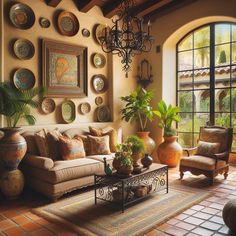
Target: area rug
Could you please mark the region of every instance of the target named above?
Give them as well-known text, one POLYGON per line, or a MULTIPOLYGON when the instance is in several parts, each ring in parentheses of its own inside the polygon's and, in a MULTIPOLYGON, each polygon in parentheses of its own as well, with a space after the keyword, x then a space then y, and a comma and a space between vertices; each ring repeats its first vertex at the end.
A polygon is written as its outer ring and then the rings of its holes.
POLYGON ((80 235, 92 236, 96 235, 103 236, 127 236, 138 235, 159 224, 171 217, 191 206, 201 201, 209 195, 209 192, 205 192, 194 189, 178 189, 170 188, 168 194, 164 193, 159 193, 152 195, 140 202, 127 208, 123 214, 120 209, 116 207, 115 208, 109 203, 98 200, 98 204, 94 205, 94 192, 91 191, 74 196, 39 208, 33 209, 33 212, 48 220, 59 223, 60 225, 64 225, 76 231, 80 235))

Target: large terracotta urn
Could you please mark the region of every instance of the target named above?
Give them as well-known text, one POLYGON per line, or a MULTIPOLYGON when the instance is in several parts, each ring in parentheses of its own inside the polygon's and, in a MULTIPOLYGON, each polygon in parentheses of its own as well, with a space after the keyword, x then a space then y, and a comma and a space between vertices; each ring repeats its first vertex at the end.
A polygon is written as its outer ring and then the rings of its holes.
POLYGON ((149 154, 150 156, 153 152, 155 147, 155 141, 149 136, 150 132, 140 131, 141 132, 136 132, 137 136, 143 140, 145 145, 146 151, 145 149, 145 153, 149 154))
POLYGON ((178 136, 168 136, 164 137, 164 142, 160 144, 157 150, 158 159, 159 159, 162 164, 165 164, 169 166, 170 167, 176 167, 178 164, 183 152, 181 145, 176 141, 178 137, 178 136))
POLYGON ((0 129, 4 134, 4 135, 0 140, 0 160, 3 165, 5 170, 3 175, 1 177, 1 184, 2 192, 7 196, 11 198, 17 198, 18 195, 22 192, 24 184, 23 178, 23 174, 17 168, 19 164, 23 158, 25 154, 27 149, 27 145, 25 140, 23 136, 20 135, 20 128, 2 128, 0 129), (10 188, 6 191, 7 185, 15 186, 14 188, 10 188))

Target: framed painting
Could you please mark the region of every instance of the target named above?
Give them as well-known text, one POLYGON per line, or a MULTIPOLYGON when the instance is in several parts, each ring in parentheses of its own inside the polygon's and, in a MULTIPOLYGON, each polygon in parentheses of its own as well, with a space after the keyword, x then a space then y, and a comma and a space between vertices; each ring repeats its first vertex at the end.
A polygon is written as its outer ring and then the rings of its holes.
POLYGON ((43 84, 47 89, 47 97, 83 97, 87 96, 87 48, 75 45, 71 45, 66 43, 55 41, 53 40, 43 39, 42 45, 43 67, 43 84))

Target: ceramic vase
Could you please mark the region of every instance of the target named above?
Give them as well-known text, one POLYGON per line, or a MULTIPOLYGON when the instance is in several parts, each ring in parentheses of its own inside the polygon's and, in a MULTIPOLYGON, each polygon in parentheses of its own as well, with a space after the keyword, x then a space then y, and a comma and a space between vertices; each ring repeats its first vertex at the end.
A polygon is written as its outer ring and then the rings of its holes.
POLYGON ((27 150, 27 145, 24 137, 20 135, 20 128, 0 128, 4 135, 0 140, 0 159, 3 164, 5 171, 1 179, 1 184, 2 192, 7 196, 11 198, 16 198, 22 192, 24 184, 23 174, 17 168, 19 164, 23 158, 27 150), (15 187, 8 187, 13 186, 15 187))
POLYGON ((145 154, 145 155, 141 160, 141 162, 144 168, 149 168, 150 166, 153 162, 153 161, 152 157, 147 154, 145 154))
POLYGON ((150 155, 152 154, 155 148, 155 141, 149 136, 150 132, 146 132, 142 131, 144 132, 138 132, 136 133, 138 137, 142 139, 144 141, 145 147, 146 148, 145 153, 149 154, 150 155))
POLYGON ((179 143, 176 141, 178 137, 176 136, 171 136, 167 137, 164 137, 164 142, 160 144, 157 150, 158 159, 159 159, 162 164, 165 164, 169 166, 170 167, 176 167, 179 163, 179 161, 182 155, 183 150, 179 143))

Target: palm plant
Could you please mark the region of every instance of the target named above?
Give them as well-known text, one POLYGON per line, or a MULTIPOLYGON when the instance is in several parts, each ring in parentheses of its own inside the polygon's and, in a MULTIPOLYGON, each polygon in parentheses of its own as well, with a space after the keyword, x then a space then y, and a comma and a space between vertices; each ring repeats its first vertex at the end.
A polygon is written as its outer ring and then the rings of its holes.
POLYGON ((0 83, 0 114, 4 115, 6 118, 8 128, 9 127, 16 127, 20 119, 25 119, 28 124, 30 125, 34 125, 36 121, 35 117, 29 113, 31 113, 30 107, 31 108, 37 108, 39 104, 41 98, 45 95, 46 91, 44 87, 30 89, 28 90, 22 90, 18 89, 9 83, 0 83), (36 98, 34 97, 39 96, 36 98))
POLYGON ((124 107, 121 111, 122 115, 122 121, 123 119, 127 122, 129 122, 138 121, 142 132, 143 131, 144 131, 146 127, 147 123, 148 120, 152 120, 153 116, 153 110, 150 104, 151 101, 154 96, 154 95, 153 91, 148 91, 141 87, 138 87, 137 89, 133 91, 130 95, 121 97, 122 101, 126 102, 125 109, 124 107))
POLYGON ((157 110, 152 112, 159 118, 159 122, 158 125, 159 127, 164 129, 164 136, 171 136, 176 135, 176 130, 172 128, 172 122, 174 121, 179 122, 180 120, 180 116, 176 113, 180 112, 180 108, 178 107, 172 107, 172 105, 167 106, 165 102, 162 99, 157 105, 157 110))

